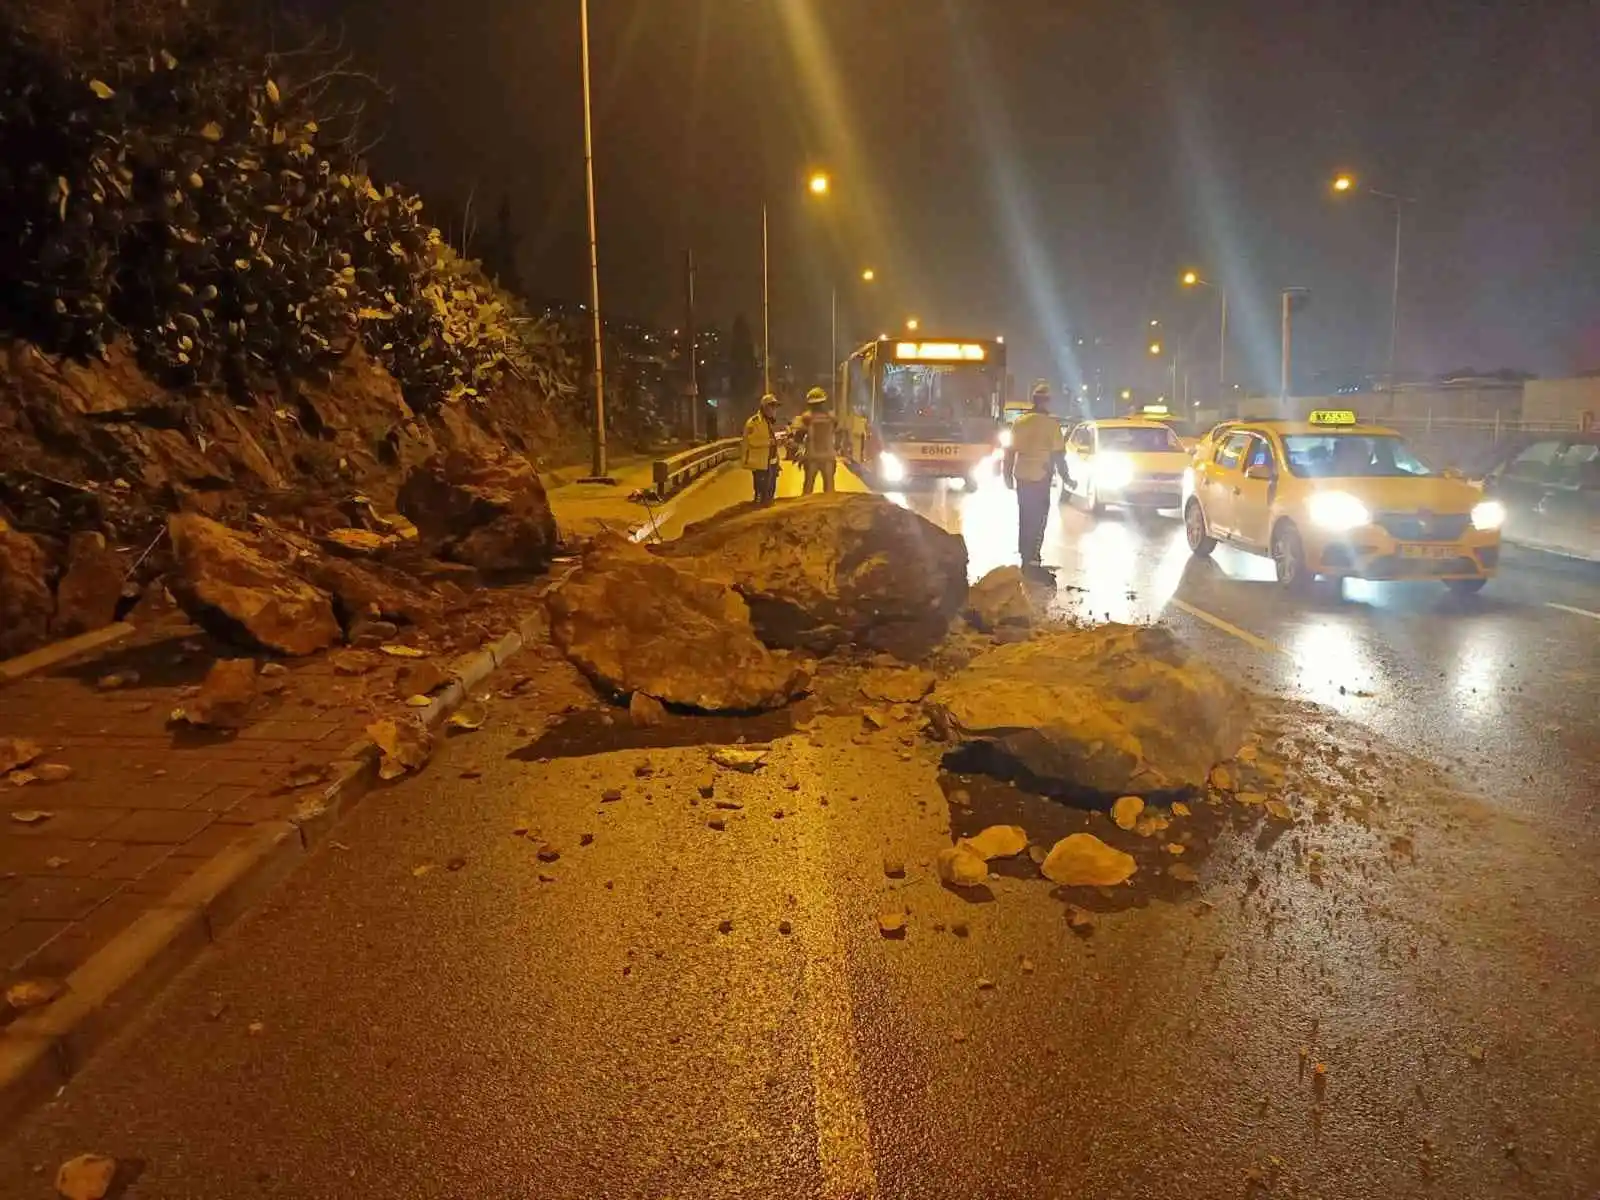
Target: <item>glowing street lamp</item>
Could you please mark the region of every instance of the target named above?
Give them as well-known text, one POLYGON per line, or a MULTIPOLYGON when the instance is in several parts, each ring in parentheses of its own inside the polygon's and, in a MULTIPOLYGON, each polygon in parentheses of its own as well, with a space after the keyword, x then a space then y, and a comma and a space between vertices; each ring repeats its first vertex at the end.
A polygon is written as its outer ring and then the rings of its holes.
POLYGON ((916 317, 912 317, 907 320, 906 325, 907 330, 911 332, 916 332, 920 327, 920 322, 916 317))
POLYGON ((1354 176, 1343 172, 1332 180, 1332 190, 1340 195, 1360 192, 1389 202, 1393 205, 1395 221, 1391 307, 1391 330, 1388 369, 1388 389, 1391 395, 1394 389, 1398 335, 1398 313, 1401 266, 1402 222, 1404 205, 1415 201, 1411 198, 1360 185, 1354 176))
POLYGON ((1214 290, 1220 295, 1221 323, 1219 341, 1219 405, 1226 392, 1226 363, 1228 312, 1228 299, 1226 289, 1205 279, 1197 272, 1191 269, 1185 272, 1180 279, 1183 285, 1190 287, 1200 286, 1214 290))
POLYGON ((1122 389, 1119 397, 1124 401, 1130 401, 1132 398, 1132 393, 1131 389, 1122 389))
POLYGON ((873 269, 869 268, 862 271, 861 276, 862 281, 869 283, 874 282, 876 278, 876 274, 873 269))
POLYGON ((1163 348, 1161 342, 1152 342, 1149 347, 1149 353, 1153 356, 1159 356, 1162 352, 1163 348))
POLYGON ((824 196, 829 194, 831 190, 831 178, 827 173, 818 171, 811 174, 808 183, 809 191, 816 196, 824 196))

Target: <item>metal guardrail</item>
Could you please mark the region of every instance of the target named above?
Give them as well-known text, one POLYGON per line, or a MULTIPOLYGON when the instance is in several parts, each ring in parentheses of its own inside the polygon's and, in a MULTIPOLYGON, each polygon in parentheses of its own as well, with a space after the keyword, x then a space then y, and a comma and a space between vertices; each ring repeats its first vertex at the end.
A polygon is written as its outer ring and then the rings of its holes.
POLYGON ((653 463, 653 489, 656 500, 665 500, 704 474, 738 457, 742 444, 741 438, 728 438, 706 444, 653 463))

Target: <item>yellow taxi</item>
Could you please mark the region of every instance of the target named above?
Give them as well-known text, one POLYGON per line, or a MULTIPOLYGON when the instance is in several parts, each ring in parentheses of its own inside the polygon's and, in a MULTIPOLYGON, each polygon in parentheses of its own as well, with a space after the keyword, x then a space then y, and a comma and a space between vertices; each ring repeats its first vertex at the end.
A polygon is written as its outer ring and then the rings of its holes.
POLYGON ((1410 449, 1400 434, 1378 426, 1360 424, 1354 411, 1317 411, 1305 421, 1247 420, 1225 423, 1200 442, 1183 482, 1183 512, 1190 550, 1198 557, 1209 556, 1220 541, 1273 559, 1279 582, 1292 590, 1306 588, 1317 576, 1379 580, 1437 580, 1463 594, 1480 590, 1497 570, 1505 508, 1463 477, 1433 469, 1410 449))
POLYGON ((1066 441, 1066 460, 1070 482, 1066 488, 1066 497, 1078 501, 1097 515, 1110 505, 1134 508, 1179 509, 1182 499, 1182 482, 1190 457, 1175 432, 1164 423, 1143 417, 1091 420, 1078 423, 1066 441))

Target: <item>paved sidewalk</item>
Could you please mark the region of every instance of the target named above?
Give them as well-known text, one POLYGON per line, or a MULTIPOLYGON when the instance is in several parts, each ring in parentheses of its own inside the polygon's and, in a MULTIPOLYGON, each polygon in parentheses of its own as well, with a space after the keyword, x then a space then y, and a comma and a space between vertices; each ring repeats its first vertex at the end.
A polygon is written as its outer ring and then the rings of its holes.
MULTIPOLYGON (((24 979, 63 979, 144 912, 157 904, 218 852, 260 822, 284 820, 312 788, 290 789, 289 776, 337 761, 374 717, 372 681, 337 675, 329 656, 286 664, 289 672, 267 682, 281 689, 261 718, 235 735, 176 729, 167 719, 223 649, 194 628, 175 624, 144 633, 110 652, 0 687, 0 737, 25 737, 45 748, 39 763, 59 763, 72 770, 65 782, 14 784, 0 778, 0 987, 24 979), (115 690, 102 689, 98 681, 114 675, 138 678, 115 690)), ((17 1015, 0 1002, 0 1023, 17 1015)))

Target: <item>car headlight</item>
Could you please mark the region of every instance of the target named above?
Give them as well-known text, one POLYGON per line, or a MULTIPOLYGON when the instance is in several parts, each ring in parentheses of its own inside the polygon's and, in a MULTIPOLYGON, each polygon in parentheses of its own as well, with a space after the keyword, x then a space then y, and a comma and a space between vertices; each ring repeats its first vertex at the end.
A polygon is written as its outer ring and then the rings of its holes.
POLYGON ((1471 512, 1471 523, 1475 530, 1487 531, 1500 529, 1507 519, 1507 511, 1504 505, 1496 500, 1486 500, 1476 505, 1471 512))
POLYGON ((1013 434, 1012 430, 1008 428, 1000 431, 998 440, 1000 446, 1004 449, 1009 449, 1013 443, 1013 434))
POLYGON ((879 463, 879 471, 884 480, 891 483, 902 482, 906 477, 906 467, 902 460, 892 454, 885 452, 880 454, 879 463))
POLYGON ((1127 458, 1116 455, 1108 455, 1097 459, 1094 468, 1094 477, 1096 487, 1113 490, 1125 487, 1133 481, 1134 475, 1133 464, 1127 458))
POLYGON ((1341 533, 1371 524, 1371 512, 1356 497, 1344 492, 1331 491, 1317 493, 1311 497, 1308 507, 1309 514, 1313 523, 1324 531, 1341 533))

